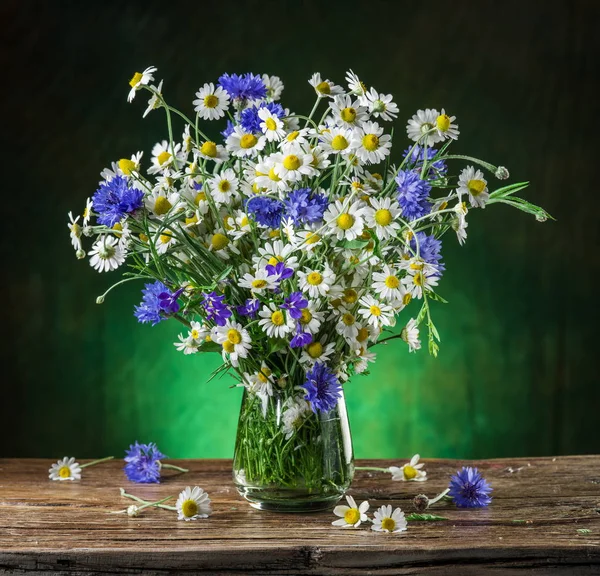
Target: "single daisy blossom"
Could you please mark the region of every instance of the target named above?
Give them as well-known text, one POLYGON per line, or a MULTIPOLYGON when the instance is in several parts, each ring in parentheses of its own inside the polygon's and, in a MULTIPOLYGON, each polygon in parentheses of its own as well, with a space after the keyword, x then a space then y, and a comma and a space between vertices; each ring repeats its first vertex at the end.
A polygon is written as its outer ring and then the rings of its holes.
POLYGON ((407 130, 407 134, 410 139, 423 145, 432 146, 441 140, 440 134, 437 130, 437 119, 440 113, 435 109, 427 109, 425 110, 418 110, 416 114, 408 121, 407 130))
POLYGON ((415 319, 411 318, 405 327, 401 330, 401 338, 408 344, 409 348, 409 352, 415 351, 421 348, 421 343, 419 339, 419 330, 415 319))
POLYGON ((366 295, 361 298, 359 302, 361 306, 359 309, 359 314, 372 326, 376 328, 383 326, 390 326, 394 325, 395 321, 394 311, 390 305, 382 303, 374 298, 370 295, 366 295))
POLYGON ((263 107, 258 112, 258 116, 261 120, 260 127, 267 140, 271 142, 276 141, 278 142, 284 138, 286 134, 283 121, 279 117, 274 114, 267 108, 263 107))
POLYGON ((124 263, 127 254, 125 249, 116 237, 109 236, 104 236, 99 239, 92 247, 91 251, 87 253, 90 257, 90 264, 97 272, 107 272, 116 269, 124 263))
POLYGON ((457 193, 460 199, 465 192, 468 196, 472 207, 479 207, 484 208, 489 198, 489 193, 486 181, 481 171, 471 166, 467 166, 460 174, 458 184, 457 193))
POLYGON ((292 317, 284 311, 279 309, 276 304, 271 303, 267 305, 264 305, 259 313, 260 319, 259 324, 268 336, 277 338, 278 337, 283 337, 287 334, 293 331, 295 327, 295 323, 292 317))
POLYGON ((458 125, 453 123, 457 118, 454 116, 451 117, 446 114, 444 109, 442 109, 440 114, 436 120, 436 128, 441 142, 449 138, 455 140, 457 140, 460 133, 458 129, 458 125))
POLYGON ((371 198, 370 203, 370 208, 366 209, 366 220, 368 227, 375 229, 376 236, 381 240, 385 240, 396 235, 396 231, 400 229, 400 224, 397 220, 401 214, 402 210, 397 202, 389 198, 371 198))
POLYGON ((201 488, 197 486, 192 488, 188 486, 180 493, 175 506, 178 513, 178 520, 183 520, 188 521, 202 518, 206 518, 212 513, 210 499, 207 493, 201 488))
POLYGON ((316 93, 319 98, 328 97, 332 97, 339 94, 343 94, 343 89, 335 84, 329 80, 322 80, 321 74, 317 72, 313 74, 308 83, 314 88, 316 93))
POLYGON ((215 327, 213 331, 212 338, 219 344, 221 344, 223 350, 222 353, 224 360, 228 359, 235 368, 239 365, 239 358, 247 358, 249 351, 252 347, 251 342, 251 338, 247 330, 243 328, 241 324, 234 321, 227 321, 224 325, 215 327))
POLYGON ((399 507, 392 511, 392 505, 384 505, 374 512, 374 517, 371 529, 375 531, 394 533, 402 532, 407 530, 407 522, 404 514, 399 507))
POLYGON ((390 94, 386 95, 380 94, 372 87, 369 91, 367 91, 361 99, 361 104, 367 107, 370 114, 375 118, 379 117, 383 120, 387 121, 391 121, 397 118, 399 109, 392 99, 394 97, 390 94))
POLYGON ((383 134, 383 127, 381 127, 375 122, 364 122, 361 126, 354 129, 351 144, 357 157, 362 161, 371 164, 376 164, 382 161, 389 155, 391 148, 391 137, 387 134, 383 134))
POLYGON ((196 94, 197 99, 193 101, 194 109, 200 118, 207 120, 216 120, 223 117, 229 107, 230 97, 228 93, 220 86, 215 87, 213 83, 206 83, 196 94))
POLYGON ((81 480, 81 468, 79 463, 75 461, 75 457, 65 457, 61 460, 58 460, 56 463, 52 464, 49 470, 49 479, 54 481, 75 480, 81 480))
POLYGON ((347 94, 334 97, 329 106, 332 111, 334 119, 337 125, 343 126, 347 128, 353 128, 359 125, 368 118, 367 110, 364 106, 360 105, 359 101, 353 101, 351 97, 347 94))
POLYGON ((364 217, 366 210, 360 202, 353 202, 349 207, 347 201, 336 200, 335 203, 330 204, 323 217, 327 223, 329 232, 338 238, 338 240, 353 240, 362 234, 364 226, 364 217))
POLYGON ((332 522, 332 525, 347 528, 358 528, 362 522, 368 522, 368 517, 366 513, 369 509, 369 501, 363 501, 358 507, 352 496, 346 494, 346 498, 348 505, 338 505, 334 508, 333 513, 340 518, 332 522))
POLYGON ((264 135, 245 132, 240 126, 235 126, 232 132, 226 139, 226 148, 235 156, 240 158, 249 157, 255 157, 265 147, 267 140, 264 135))
POLYGON ((157 71, 157 68, 153 67, 147 67, 142 73, 136 72, 130 81, 129 84, 131 88, 126 101, 131 102, 135 97, 135 93, 143 86, 148 84, 154 80, 153 73, 157 71))
POLYGON ((298 271, 299 286, 302 291, 307 293, 312 298, 317 298, 320 296, 325 296, 334 282, 336 277, 333 271, 332 271, 327 264, 324 269, 320 270, 307 268, 303 271, 298 271))
POLYGON ((409 462, 400 467, 390 466, 389 470, 392 474, 392 480, 399 481, 425 481, 427 474, 422 468, 424 467, 424 463, 419 463, 420 455, 416 453, 409 462))

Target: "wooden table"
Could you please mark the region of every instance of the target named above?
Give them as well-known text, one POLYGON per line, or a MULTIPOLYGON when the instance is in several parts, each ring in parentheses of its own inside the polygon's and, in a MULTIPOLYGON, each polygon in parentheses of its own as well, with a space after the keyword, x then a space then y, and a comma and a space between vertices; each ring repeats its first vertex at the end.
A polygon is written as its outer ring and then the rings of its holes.
MULTIPOLYGON (((480 461, 425 460, 429 479, 423 483, 391 481, 389 474, 358 471, 350 492, 358 502, 368 498, 372 509, 386 502, 413 513, 412 497, 422 492, 432 496, 446 488, 450 474, 466 463, 478 466, 495 490, 490 508, 472 510, 458 509, 445 501, 428 510, 449 519, 436 522, 410 522, 408 531, 400 534, 376 533, 367 524, 356 530, 336 528, 329 523, 336 518, 329 512, 298 515, 286 515, 257 511, 240 498, 231 481, 229 460, 194 460, 177 462, 191 470, 186 474, 164 471, 165 481, 159 485, 130 484, 121 472, 122 461, 114 461, 86 469, 80 482, 51 482, 46 478, 50 460, 0 460, 0 574, 142 574, 189 573, 241 575, 256 574, 341 574, 481 575, 563 574, 568 576, 600 574, 600 456, 575 456, 554 458, 504 459, 480 461), (119 487, 146 499, 156 500, 178 492, 187 485, 198 485, 207 490, 214 504, 211 518, 192 522, 177 521, 175 512, 147 508, 137 519, 108 513, 133 503, 119 495, 119 487)), ((360 461, 361 466, 386 466, 399 463, 388 461, 360 461)))

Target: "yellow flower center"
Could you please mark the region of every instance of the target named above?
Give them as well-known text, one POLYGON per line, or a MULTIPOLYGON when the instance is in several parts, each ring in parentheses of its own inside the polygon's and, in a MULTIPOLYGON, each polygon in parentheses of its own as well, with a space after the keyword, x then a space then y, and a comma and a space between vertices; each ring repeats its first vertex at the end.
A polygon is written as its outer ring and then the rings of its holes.
POLYGON ((342 322, 347 326, 351 326, 355 324, 355 316, 350 313, 344 313, 342 317, 342 322))
POLYGON ((182 512, 185 517, 190 518, 194 516, 198 513, 198 504, 193 500, 189 499, 184 501, 182 505, 182 512))
POLYGON ((379 139, 377 135, 373 134, 366 134, 362 140, 363 147, 368 151, 374 151, 378 149, 379 145, 379 139))
POLYGON ((286 140, 290 142, 296 140, 296 139, 299 135, 299 131, 294 131, 287 135, 286 140))
POLYGON ((249 223, 248 217, 245 215, 241 217, 240 223, 240 227, 244 227, 248 225, 249 223))
POLYGON ((309 273, 306 278, 308 283, 311 285, 316 286, 321 284, 323 280, 323 279, 322 275, 318 272, 314 271, 310 273, 309 273))
POLYGON ((201 201, 206 201, 206 196, 205 192, 201 191, 199 191, 194 200, 195 205, 198 206, 201 201))
POLYGON ((307 235, 305 240, 307 244, 312 244, 316 243, 320 240, 320 236, 319 235, 315 233, 309 232, 307 235))
POLYGON ((192 338, 195 340, 199 339, 200 334, 198 330, 196 329, 192 329, 190 333, 192 338))
POLYGON ((355 289, 350 288, 348 288, 344 290, 344 296, 342 297, 343 301, 349 304, 352 304, 356 302, 358 298, 358 294, 355 289))
POLYGON ((447 114, 442 114, 437 117, 436 122, 437 127, 440 131, 445 132, 450 128, 451 122, 450 118, 447 114))
POLYGON ((299 158, 295 155, 289 155, 284 158, 283 162, 283 166, 288 170, 296 170, 301 166, 301 162, 299 158))
POLYGON ((218 104, 219 100, 218 99, 214 94, 211 94, 204 97, 204 106, 207 108, 215 108, 218 104))
POLYGON ((143 233, 140 233, 139 236, 140 240, 143 242, 147 243, 149 239, 147 235, 143 233))
POLYGON ((63 466, 59 469, 58 473, 59 477, 63 478, 67 478, 71 477, 71 471, 69 467, 67 466, 63 466))
POLYGON ((389 275, 385 280, 385 286, 391 289, 397 289, 400 283, 399 279, 395 276, 393 275, 389 275))
POLYGON ((418 286, 423 286, 423 276, 421 272, 418 272, 414 275, 413 280, 414 284, 418 286))
POLYGON ((308 309, 304 308, 303 310, 302 308, 301 314, 300 323, 304 325, 310 323, 313 317, 311 313, 308 309))
POLYGON ((374 217, 377 224, 381 226, 387 226, 391 223, 393 219, 391 211, 387 209, 378 209, 375 213, 374 217))
POLYGON ((352 123, 355 121, 357 113, 355 108, 351 107, 347 107, 343 109, 342 109, 340 113, 340 116, 343 121, 348 123, 352 123))
POLYGON ((222 344, 223 349, 226 353, 230 354, 235 351, 235 347, 234 343, 230 342, 229 340, 225 340, 222 344))
POLYGON ((276 326, 281 326, 285 323, 285 319, 283 313, 280 311, 276 311, 272 313, 271 318, 271 322, 276 326))
POLYGON ((166 151, 162 151, 157 157, 157 161, 161 166, 167 162, 168 162, 171 157, 170 153, 166 151))
POLYGON ((166 244, 170 242, 173 238, 172 233, 168 231, 165 231, 164 233, 160 235, 160 241, 164 244, 166 244))
POLYGON ((269 171, 268 176, 271 180, 275 182, 279 182, 281 179, 276 173, 273 166, 269 171))
POLYGON ((218 251, 226 247, 229 243, 229 239, 225 235, 220 233, 217 233, 212 236, 211 241, 211 245, 214 250, 218 251))
POLYGON ((354 508, 351 508, 346 511, 344 515, 344 519, 348 525, 349 524, 353 525, 356 524, 360 519, 360 513, 358 509, 354 508))
POLYGON ((261 372, 260 371, 257 375, 258 380, 264 384, 268 383, 268 379, 266 375, 261 372))
POLYGON ((315 88, 318 93, 328 95, 331 93, 331 88, 328 82, 324 81, 322 81, 315 88))
POLYGON ((447 208, 448 204, 448 202, 447 201, 443 201, 440 205, 438 209, 439 210, 445 210, 447 208))
POLYGON ((486 183, 483 181, 478 179, 468 180, 467 186, 469 191, 472 195, 476 197, 482 193, 486 187, 486 183))
POLYGON ((227 338, 231 343, 235 344, 239 344, 242 340, 242 336, 238 330, 232 328, 228 330, 227 334, 227 338))
POLYGON ((229 191, 231 187, 230 181, 226 180, 221 180, 218 185, 218 188, 220 192, 224 193, 229 191))
POLYGON ((414 467, 409 465, 405 465, 403 469, 403 473, 406 480, 410 480, 416 477, 417 475, 417 471, 414 467))
POLYGON ((342 150, 346 149, 349 145, 349 144, 346 138, 342 135, 337 135, 332 139, 331 146, 333 150, 342 150))
POLYGON ((262 279, 257 279, 253 280, 251 284, 252 284, 253 288, 260 289, 264 288, 268 284, 266 280, 262 279))
POLYGON ((82 233, 82 229, 80 225, 76 223, 72 223, 70 227, 72 233, 76 238, 80 238, 82 233))
POLYGON ((244 149, 248 149, 254 147, 257 143, 257 138, 252 134, 244 134, 240 139, 240 147, 244 149))
POLYGON ((116 237, 119 238, 122 236, 119 232, 121 232, 123 229, 122 223, 118 222, 113 225, 112 229, 116 231, 115 234, 116 237))
POLYGON ((226 230, 233 230, 234 228, 234 220, 232 216, 228 215, 225 215, 223 219, 223 225, 226 230))
POLYGON ((265 122, 266 128, 271 131, 276 130, 277 126, 277 124, 273 118, 272 117, 268 117, 265 122))
POLYGON ((118 163, 119 169, 126 175, 130 175, 132 171, 136 170, 136 164, 132 161, 128 159, 120 159, 118 163))
POLYGON ((269 257, 268 264, 272 266, 276 266, 278 263, 283 261, 283 260, 282 256, 279 255, 275 256, 269 257))
POLYGON ((202 145, 200 150, 202 154, 211 158, 213 158, 217 156, 217 147, 215 143, 211 141, 207 141, 202 144, 202 145))
POLYGON ((130 81, 129 84, 132 88, 136 86, 139 83, 143 76, 142 73, 136 72, 130 81))
POLYGON ((382 519, 381 524, 382 528, 391 532, 395 529, 396 525, 396 522, 391 518, 389 517, 382 519))
POLYGON ((412 295, 409 293, 408 293, 404 295, 402 301, 405 306, 409 304, 410 303, 412 299, 412 295))
POLYGON ((170 203, 166 197, 160 196, 155 201, 154 211, 156 215, 163 215, 167 213, 172 207, 171 203, 170 203))
POLYGON ((358 342, 363 342, 367 340, 369 334, 368 329, 363 327, 359 329, 356 338, 358 342))
POLYGON ((347 230, 351 228, 354 224, 355 220, 354 216, 348 213, 343 213, 338 216, 336 221, 339 228, 343 230, 347 230))
POLYGON ((377 317, 381 315, 382 312, 380 307, 376 306, 377 305, 374 305, 370 306, 370 311, 372 315, 377 317))
POLYGON ((313 359, 318 358, 323 354, 323 347, 321 343, 317 341, 312 343, 307 346, 306 350, 308 355, 313 359))

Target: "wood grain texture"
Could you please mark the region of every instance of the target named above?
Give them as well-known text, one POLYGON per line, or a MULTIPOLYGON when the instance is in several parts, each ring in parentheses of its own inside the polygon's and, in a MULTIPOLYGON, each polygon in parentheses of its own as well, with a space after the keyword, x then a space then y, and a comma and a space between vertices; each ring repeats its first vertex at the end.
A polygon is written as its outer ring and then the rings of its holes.
MULTIPOLYGON (((161 485, 138 485, 127 482, 117 460, 84 470, 81 482, 52 482, 47 479, 48 459, 0 460, 0 574, 86 574, 125 573, 130 574, 201 573, 224 574, 423 574, 430 575, 453 574, 600 574, 600 456, 576 456, 555 458, 503 459, 470 462, 481 469, 494 488, 492 505, 488 509, 462 510, 444 502, 430 510, 449 519, 441 522, 410 522, 408 531, 401 534, 375 533, 366 526, 354 531, 331 527, 333 515, 327 512, 297 515, 275 514, 254 510, 239 496, 231 480, 230 460, 184 460, 177 463, 190 469, 186 475, 166 470, 161 485), (143 498, 156 500, 178 492, 187 485, 200 485, 211 495, 214 513, 207 519, 193 522, 177 521, 175 512, 151 509, 134 518, 108 513, 124 508, 132 502, 119 496, 119 486, 143 498)), ((429 478, 425 483, 392 482, 388 474, 358 471, 350 492, 358 502, 368 498, 372 509, 388 502, 411 513, 413 496, 422 492, 432 496, 447 486, 450 475, 467 461, 447 460, 425 460, 429 478)), ((392 461, 360 461, 359 465, 390 466, 392 461)))

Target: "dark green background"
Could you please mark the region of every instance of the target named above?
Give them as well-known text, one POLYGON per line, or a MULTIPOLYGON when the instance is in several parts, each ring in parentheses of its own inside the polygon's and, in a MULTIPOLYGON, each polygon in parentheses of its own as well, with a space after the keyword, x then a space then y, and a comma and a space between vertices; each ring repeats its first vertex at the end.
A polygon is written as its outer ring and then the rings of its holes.
POLYGON ((134 71, 156 64, 168 101, 189 111, 196 89, 226 71, 278 74, 285 82, 284 103, 306 114, 314 99, 306 80, 317 70, 341 83, 348 67, 381 91, 393 93, 401 111, 396 133, 402 135, 406 120, 420 107, 443 107, 458 118, 462 135, 455 149, 510 167, 511 181, 531 180, 526 197, 543 206, 559 220, 543 223, 501 205, 470 213, 468 243, 462 248, 450 241, 444 250, 447 272, 439 289, 451 304, 435 306, 434 314, 443 340, 437 361, 423 352, 410 356, 401 342, 382 348, 373 372, 346 385, 357 457, 406 457, 417 451, 428 457, 489 457, 599 452, 597 351, 598 193, 598 1, 469 2, 316 2, 287 2, 6 2, 2 4, 3 148, 2 161, 3 337, 3 376, 0 422, 0 456, 119 455, 132 440, 155 441, 171 457, 230 457, 241 393, 228 379, 205 382, 219 357, 184 357, 171 346, 180 327, 168 323, 153 328, 136 324, 131 307, 140 300, 138 285, 114 292, 101 307, 94 299, 111 284, 111 276, 97 275, 85 261, 77 261, 69 244, 66 212, 82 210, 85 197, 95 192, 100 170, 114 160, 144 149, 166 134, 162 113, 141 120, 147 97, 127 105, 128 82, 134 71))

